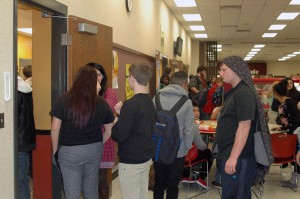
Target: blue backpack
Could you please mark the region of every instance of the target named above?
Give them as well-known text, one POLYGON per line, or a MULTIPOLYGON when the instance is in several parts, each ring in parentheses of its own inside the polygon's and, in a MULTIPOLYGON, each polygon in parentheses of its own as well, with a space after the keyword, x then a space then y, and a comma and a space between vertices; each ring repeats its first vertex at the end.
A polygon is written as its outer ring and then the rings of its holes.
POLYGON ((188 97, 184 96, 173 106, 171 110, 163 110, 160 101, 160 92, 155 97, 155 101, 157 112, 156 120, 154 126, 154 130, 152 136, 153 140, 155 144, 155 155, 152 161, 167 164, 172 164, 176 158, 180 145, 181 141, 180 136, 178 121, 176 114, 178 111, 188 99, 188 97))

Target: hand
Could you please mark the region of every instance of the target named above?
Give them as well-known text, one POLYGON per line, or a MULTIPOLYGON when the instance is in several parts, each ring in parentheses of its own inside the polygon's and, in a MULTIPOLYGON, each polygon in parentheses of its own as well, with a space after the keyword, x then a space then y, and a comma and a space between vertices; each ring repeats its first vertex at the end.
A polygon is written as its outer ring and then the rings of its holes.
POLYGON ((120 111, 122 107, 123 104, 120 100, 114 107, 115 110, 117 114, 120 114, 120 111))
POLYGON ((230 175, 235 174, 236 172, 237 159, 230 158, 226 161, 225 166, 225 172, 230 175))
POLYGON ((296 156, 296 160, 298 165, 300 166, 300 153, 299 150, 296 156))

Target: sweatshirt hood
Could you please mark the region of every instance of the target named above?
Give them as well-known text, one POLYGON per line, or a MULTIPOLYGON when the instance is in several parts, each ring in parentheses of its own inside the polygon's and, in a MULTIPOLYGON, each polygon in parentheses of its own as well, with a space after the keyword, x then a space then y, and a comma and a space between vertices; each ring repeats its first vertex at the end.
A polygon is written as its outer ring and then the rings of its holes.
POLYGON ((182 96, 188 96, 188 92, 181 86, 176 84, 171 84, 158 91, 159 92, 163 95, 170 95, 175 96, 173 95, 182 96))

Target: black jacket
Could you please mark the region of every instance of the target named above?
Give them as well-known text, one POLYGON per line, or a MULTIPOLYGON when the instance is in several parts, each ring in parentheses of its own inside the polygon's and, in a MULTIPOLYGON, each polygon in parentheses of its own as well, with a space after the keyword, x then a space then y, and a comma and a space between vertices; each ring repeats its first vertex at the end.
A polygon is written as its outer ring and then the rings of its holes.
POLYGON ((23 93, 19 91, 17 96, 18 100, 18 151, 21 152, 26 152, 34 150, 36 147, 36 139, 35 126, 33 112, 33 103, 32 92, 28 93, 23 93))

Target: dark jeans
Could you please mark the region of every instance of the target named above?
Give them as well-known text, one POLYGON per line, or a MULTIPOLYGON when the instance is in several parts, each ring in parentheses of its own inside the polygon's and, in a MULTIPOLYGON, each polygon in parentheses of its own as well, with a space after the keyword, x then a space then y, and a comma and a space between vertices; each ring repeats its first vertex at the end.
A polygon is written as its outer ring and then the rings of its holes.
POLYGON ((254 181, 255 172, 256 168, 256 161, 254 157, 251 157, 247 158, 239 158, 237 162, 236 171, 235 175, 230 175, 226 173, 225 172, 225 164, 228 158, 224 158, 218 159, 219 167, 219 172, 221 173, 222 191, 222 199, 251 199, 251 187, 254 181))
POLYGON ((164 199, 164 192, 166 189, 166 199, 177 199, 178 197, 178 185, 181 179, 182 173, 183 173, 185 157, 181 157, 183 158, 176 158, 173 164, 168 164, 170 165, 154 162, 155 177, 155 181, 153 198, 156 199, 164 199))
MULTIPOLYGON (((205 150, 201 151, 200 150, 198 151, 198 155, 195 160, 192 161, 192 165, 195 162, 205 159, 208 161, 208 173, 210 170, 212 165, 212 155, 210 149, 205 149, 205 150)), ((199 164, 202 164, 202 166, 200 167, 199 171, 200 171, 200 178, 204 180, 207 176, 207 165, 206 162, 203 162, 203 163, 199 163, 198 165, 193 166, 193 170, 196 170, 194 168, 197 168, 197 166, 199 167, 199 164)), ((189 172, 190 169, 189 168, 188 169, 184 169, 184 172, 183 172, 183 177, 189 177, 190 173, 189 172)))
POLYGON ((18 152, 19 170, 18 178, 19 190, 19 199, 30 199, 30 195, 29 178, 29 157, 28 153, 24 152, 18 152))

